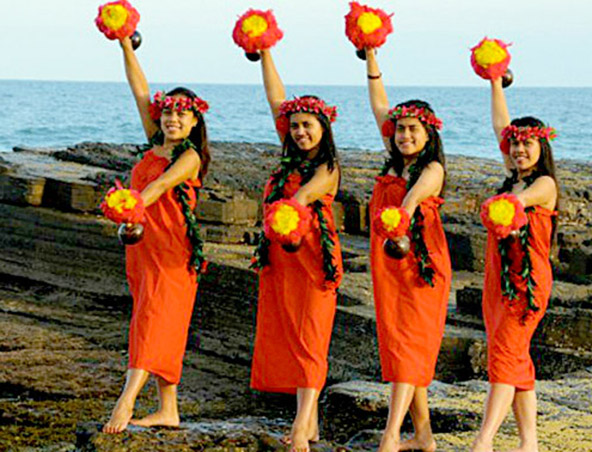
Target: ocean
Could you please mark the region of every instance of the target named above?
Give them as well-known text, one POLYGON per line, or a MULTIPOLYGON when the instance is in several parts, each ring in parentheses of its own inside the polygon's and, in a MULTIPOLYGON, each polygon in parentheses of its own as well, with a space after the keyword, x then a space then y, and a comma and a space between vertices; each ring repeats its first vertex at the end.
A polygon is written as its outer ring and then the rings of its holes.
MULTIPOLYGON (((11 151, 14 146, 41 147, 64 147, 84 141, 95 141, 119 143, 141 143, 145 141, 133 98, 126 83, 23 81, 0 80, 0 97, 3 101, 0 111, 0 151, 11 151)), ((410 99, 417 98, 428 101, 445 124, 442 133, 445 151, 450 154, 498 158, 498 151, 490 123, 489 85, 484 82, 482 87, 386 87, 391 104, 410 99)), ((589 161, 592 157, 592 116, 587 108, 592 104, 592 88, 529 88, 513 86, 506 90, 511 117, 534 115, 557 129, 558 137, 553 143, 555 159, 571 159, 589 161)), ((238 85, 186 84, 210 103, 210 111, 206 116, 210 140, 260 143, 278 143, 262 85, 238 85)), ((383 146, 369 106, 366 86, 286 86, 288 96, 307 94, 317 95, 339 108, 339 117, 334 126, 334 134, 339 149, 343 152, 353 149, 381 151, 383 146)), ((152 91, 174 88, 175 83, 151 84, 152 91)))

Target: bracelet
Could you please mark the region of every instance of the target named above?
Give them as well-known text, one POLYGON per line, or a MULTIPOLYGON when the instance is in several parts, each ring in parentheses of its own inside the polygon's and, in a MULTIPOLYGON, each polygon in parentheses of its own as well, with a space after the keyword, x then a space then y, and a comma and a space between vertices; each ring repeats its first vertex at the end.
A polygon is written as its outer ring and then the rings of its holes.
POLYGON ((379 75, 372 75, 368 74, 367 76, 369 80, 376 80, 381 78, 382 74, 381 72, 379 75))

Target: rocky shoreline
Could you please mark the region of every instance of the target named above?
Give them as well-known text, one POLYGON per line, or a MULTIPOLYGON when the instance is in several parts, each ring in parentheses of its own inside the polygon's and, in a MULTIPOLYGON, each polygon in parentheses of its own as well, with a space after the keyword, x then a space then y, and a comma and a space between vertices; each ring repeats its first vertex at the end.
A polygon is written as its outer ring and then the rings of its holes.
MULTIPOLYGON (((85 143, 65 149, 19 149, 0 155, 0 247, 0 450, 55 451, 171 450, 276 450, 294 412, 292 397, 252 393, 247 387, 254 322, 257 278, 248 268, 254 234, 259 228, 261 191, 271 168, 278 164, 278 146, 242 143, 213 143, 211 172, 200 195, 199 215, 211 270, 202 283, 193 318, 180 395, 182 429, 134 429, 116 437, 98 433, 97 426, 105 421, 121 386, 126 357, 126 334, 131 302, 125 285, 123 249, 116 243, 115 226, 99 216, 96 205, 115 177, 124 178, 134 162, 138 146, 85 143)), ((537 332, 532 351, 539 373, 541 451, 592 450, 592 402, 592 344, 589 339, 592 317, 592 164, 563 161, 557 163, 562 187, 560 231, 553 259, 556 279, 550 310, 537 332)), ((335 209, 341 232, 346 270, 331 347, 328 387, 322 402, 324 439, 312 450, 374 450, 386 419, 387 386, 380 383, 368 258, 367 202, 382 159, 381 154, 350 150, 341 154, 343 178, 335 209)), ((486 347, 479 306, 484 254, 485 234, 477 216, 480 204, 502 181, 502 165, 494 160, 449 155, 446 200, 442 212, 455 272, 446 331, 431 397, 435 435, 442 451, 466 450, 479 424, 486 389, 485 374, 486 347)), ((496 448, 515 446, 515 426, 507 420, 496 448)), ((138 415, 153 409, 153 387, 139 399, 138 415)))

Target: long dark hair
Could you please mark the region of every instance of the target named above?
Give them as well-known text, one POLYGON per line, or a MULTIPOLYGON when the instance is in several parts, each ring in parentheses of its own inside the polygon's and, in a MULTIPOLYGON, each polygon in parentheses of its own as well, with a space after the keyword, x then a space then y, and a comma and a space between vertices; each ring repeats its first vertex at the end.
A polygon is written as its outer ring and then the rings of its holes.
MULTIPOLYGON (((433 161, 435 161, 441 164, 446 174, 446 169, 445 158, 442 140, 438 131, 433 125, 426 124, 422 122, 422 126, 426 129, 428 140, 424 148, 420 153, 416 163, 418 170, 416 180, 410 180, 409 189, 413 186, 424 168, 433 161)), ((389 156, 385 166, 385 173, 389 168, 393 168, 396 174, 401 178, 405 165, 403 157, 395 142, 395 134, 389 138, 390 145, 389 156)), ((429 103, 414 99, 399 104, 395 107, 409 107, 414 106, 418 108, 423 108, 434 114, 435 114, 429 103)), ((396 131, 396 120, 393 120, 396 131)), ((444 184, 441 190, 444 191, 444 184)))
MULTIPOLYGON (((554 180, 557 192, 557 196, 555 210, 559 212, 560 202, 560 190, 559 183, 557 178, 555 165, 551 145, 548 139, 544 138, 539 139, 541 152, 534 171, 529 178, 532 181, 541 176, 549 176, 554 180)), ((530 116, 513 119, 510 125, 521 127, 538 127, 543 128, 547 126, 538 118, 530 116)), ((505 179, 501 187, 498 191, 499 194, 513 191, 513 186, 518 182, 518 173, 517 169, 512 169, 510 176, 505 179)), ((552 240, 555 241, 557 225, 556 217, 553 217, 552 240)))
MULTIPOLYGON (((334 141, 331 125, 329 120, 325 115, 321 114, 309 113, 314 115, 319 121, 323 129, 323 135, 319 144, 319 151, 312 161, 313 166, 317 167, 325 163, 331 173, 338 164, 338 156, 336 147, 334 141)), ((293 161, 300 161, 306 154, 299 148, 292 138, 291 134, 288 132, 285 137, 282 144, 282 157, 288 157, 293 161)), ((319 99, 318 97, 310 95, 305 95, 300 98, 308 98, 319 99)))
MULTIPOLYGON (((555 182, 558 196, 557 207, 559 203, 559 184, 556 174, 556 170, 551 147, 549 140, 545 138, 540 138, 539 140, 541 152, 535 168, 533 172, 534 177, 547 176, 551 177, 555 182)), ((527 117, 518 118, 511 121, 511 125, 519 127, 538 127, 542 128, 547 127, 540 119, 530 116, 525 116, 527 117)), ((511 191, 513 186, 518 181, 518 171, 512 168, 510 176, 506 178, 500 190, 500 193, 511 191)))
MULTIPOLYGON (((200 165, 199 178, 202 182, 207 174, 211 158, 208 141, 206 125, 202 114, 198 112, 193 112, 198 121, 192 129, 187 139, 192 142, 196 149, 200 158, 200 165)), ((198 97, 195 92, 190 89, 183 87, 177 87, 166 93, 166 96, 181 95, 191 99, 194 99, 198 97)), ((160 121, 155 121, 160 130, 160 121)))

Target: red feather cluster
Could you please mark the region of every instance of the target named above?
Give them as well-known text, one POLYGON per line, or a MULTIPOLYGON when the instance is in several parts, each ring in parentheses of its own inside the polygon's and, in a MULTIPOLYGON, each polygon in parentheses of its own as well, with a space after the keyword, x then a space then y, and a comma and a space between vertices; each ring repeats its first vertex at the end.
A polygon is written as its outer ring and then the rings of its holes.
POLYGON ((489 39, 485 37, 475 46, 471 50, 471 64, 476 74, 485 79, 490 80, 494 80, 504 75, 506 72, 510 63, 511 57, 506 48, 511 44, 507 44, 500 40, 496 39, 489 39), (476 51, 481 48, 481 46, 488 43, 499 46, 499 49, 506 53, 506 56, 503 60, 493 64, 485 66, 480 65, 477 61, 476 55, 476 51))
POLYGON ((518 230, 524 226, 528 221, 523 205, 514 194, 508 193, 504 193, 490 198, 482 204, 480 215, 482 222, 486 228, 492 232, 498 240, 506 238, 513 231, 518 230))
POLYGON ((375 216, 373 220, 373 227, 375 232, 379 235, 387 239, 393 240, 406 235, 410 225, 410 218, 406 210, 400 207, 389 206, 380 210, 375 216), (385 218, 390 217, 396 217, 396 224, 392 224, 392 222, 387 220, 385 223, 385 218))
POLYGON ((283 37, 283 32, 279 29, 275 18, 271 10, 265 11, 250 9, 241 16, 236 23, 233 32, 233 41, 240 47, 244 49, 246 53, 254 53, 260 50, 271 48, 283 37))
POLYGON ((143 221, 145 208, 143 201, 139 192, 132 189, 125 189, 117 179, 115 187, 111 188, 107 193, 100 207, 106 217, 116 223, 139 223, 143 221))
POLYGON ((113 40, 117 39, 119 40, 132 35, 135 31, 140 18, 138 11, 126 0, 118 0, 103 5, 99 7, 98 15, 95 20, 95 23, 99 29, 108 39, 113 40), (111 21, 110 19, 111 13, 121 8, 125 9, 127 12, 127 18, 121 25, 116 28, 113 28, 113 22, 118 23, 119 21, 115 20, 111 21))
POLYGON ((378 48, 384 44, 388 35, 393 32, 393 28, 391 20, 392 15, 387 15, 383 10, 368 7, 352 1, 350 4, 351 11, 345 16, 346 22, 346 35, 357 49, 370 48, 378 48), (359 22, 371 17, 373 22, 377 25, 371 27, 365 31, 359 22))
POLYGON ((277 201, 271 204, 267 210, 264 225, 264 231, 265 235, 269 240, 274 241, 283 245, 287 245, 299 243, 303 236, 309 232, 312 224, 312 217, 310 209, 298 203, 294 198, 277 201), (297 224, 290 224, 295 220, 297 224), (285 216, 281 219, 277 216, 285 216), (278 226, 273 226, 282 223, 278 226))
POLYGON ((521 141, 525 141, 530 138, 545 139, 552 141, 556 138, 557 134, 555 129, 552 127, 520 127, 513 125, 509 125, 504 128, 501 133, 502 137, 502 141, 500 143, 500 148, 503 154, 509 154, 511 140, 521 141))

